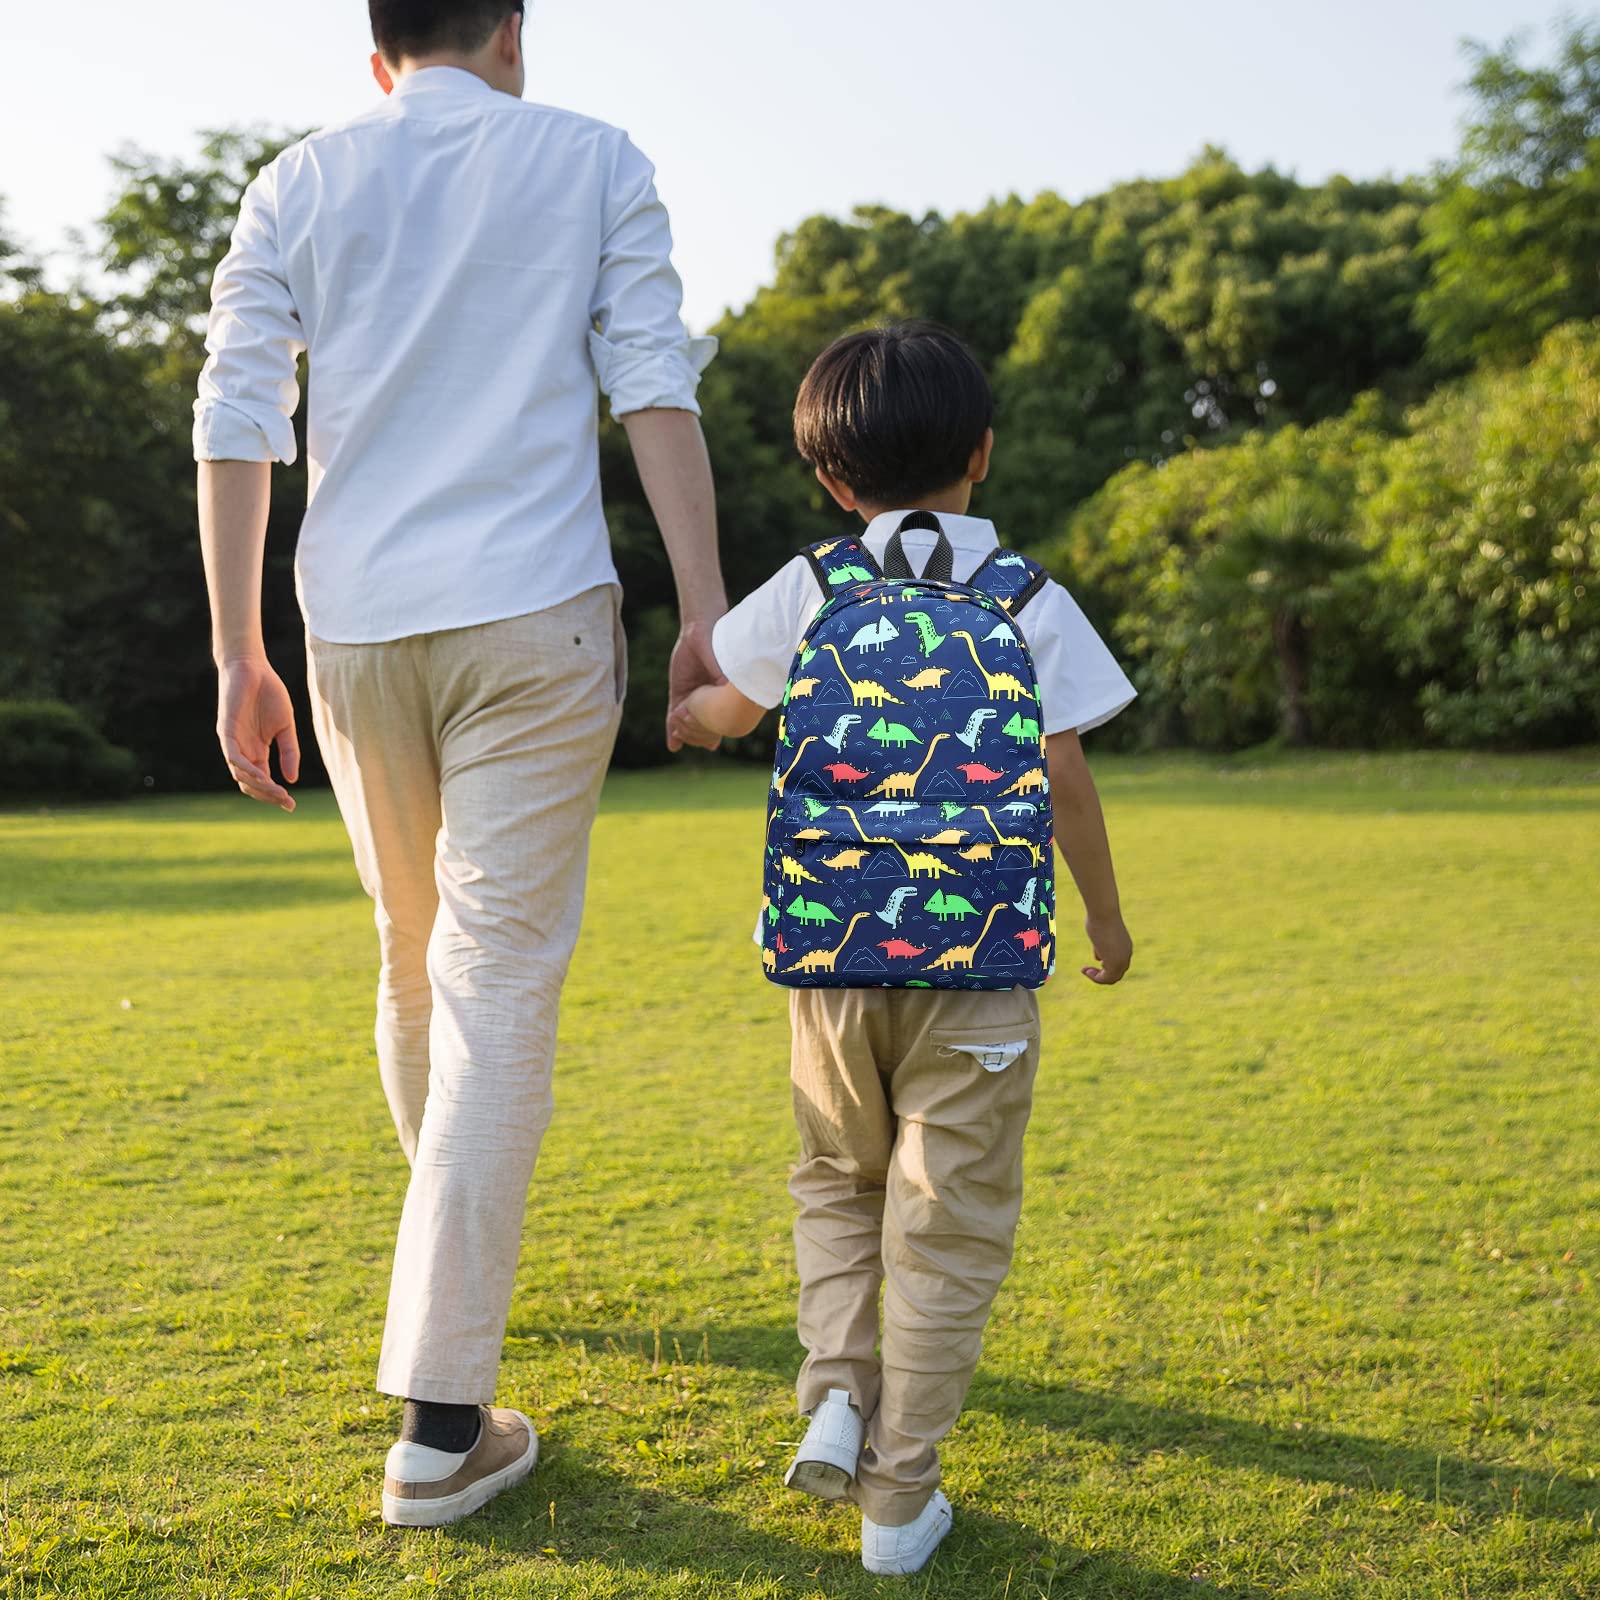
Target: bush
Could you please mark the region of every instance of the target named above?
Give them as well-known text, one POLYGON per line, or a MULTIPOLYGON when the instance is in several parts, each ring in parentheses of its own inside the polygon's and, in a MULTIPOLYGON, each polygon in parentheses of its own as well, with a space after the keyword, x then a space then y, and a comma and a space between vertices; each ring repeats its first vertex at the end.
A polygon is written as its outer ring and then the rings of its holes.
POLYGON ((137 766, 131 752, 111 744, 73 707, 52 701, 0 701, 0 794, 38 796, 43 795, 100 798, 118 797, 131 793, 137 782, 137 766))
POLYGON ((1451 745, 1557 745, 1590 742, 1600 733, 1600 323, 1571 323, 1551 333, 1530 365, 1506 371, 1487 370, 1429 400, 1409 417, 1410 432, 1386 454, 1382 484, 1365 506, 1366 535, 1385 551, 1379 620, 1403 669, 1421 682, 1420 701, 1430 734, 1451 745))

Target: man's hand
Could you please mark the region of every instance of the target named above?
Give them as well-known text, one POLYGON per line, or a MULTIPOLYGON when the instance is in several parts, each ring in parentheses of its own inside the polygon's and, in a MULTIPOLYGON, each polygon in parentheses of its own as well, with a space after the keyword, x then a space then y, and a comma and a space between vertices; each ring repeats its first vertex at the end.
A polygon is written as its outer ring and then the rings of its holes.
POLYGON ((1084 975, 1098 985, 1113 985, 1124 977, 1131 963, 1133 948, 1131 937, 1120 915, 1107 918, 1089 918, 1084 925, 1098 966, 1087 966, 1081 969, 1084 975))
POLYGON ((676 752, 686 744, 714 751, 720 743, 719 738, 702 727, 686 711, 684 703, 695 688, 708 684, 719 684, 727 681, 718 668, 711 647, 711 622, 684 622, 670 660, 666 740, 669 750, 676 752))
POLYGON ((217 733, 230 773, 244 795, 293 813, 295 801, 288 791, 272 779, 270 767, 270 747, 276 742, 280 769, 286 783, 294 783, 298 778, 299 752, 291 699, 284 685, 264 657, 250 657, 220 662, 217 733))

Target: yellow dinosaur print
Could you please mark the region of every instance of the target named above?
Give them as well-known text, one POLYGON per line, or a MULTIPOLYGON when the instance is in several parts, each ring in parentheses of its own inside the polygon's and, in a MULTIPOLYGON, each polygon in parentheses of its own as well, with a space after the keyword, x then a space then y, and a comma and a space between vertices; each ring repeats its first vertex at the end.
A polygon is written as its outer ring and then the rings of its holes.
POLYGON ((783 798, 785 784, 799 762, 802 754, 809 743, 816 742, 816 735, 809 735, 801 742, 789 767, 781 776, 774 776, 774 790, 778 798, 783 798))
POLYGON ((856 680, 851 678, 837 648, 831 643, 825 643, 820 647, 833 655, 840 672, 850 689, 853 704, 858 706, 864 703, 879 706, 885 703, 904 704, 904 701, 894 696, 882 685, 871 679, 856 680))
POLYGON ((947 828, 933 836, 923 838, 918 842, 932 846, 950 846, 959 845, 968 835, 968 830, 962 830, 947 828))
POLYGON ((772 950, 763 948, 761 952, 763 966, 767 972, 774 972, 776 968, 776 955, 772 950))
POLYGON ((1014 793, 1041 792, 1048 786, 1043 768, 1036 767, 1023 774, 1013 783, 1000 793, 1005 796, 1014 793))
POLYGON ((815 688, 821 680, 817 678, 807 677, 793 680, 790 686, 788 695, 789 699, 805 697, 810 697, 815 688))
POLYGON ((921 970, 927 971, 951 971, 959 967, 970 969, 974 963, 977 947, 984 939, 995 916, 1008 902, 1001 901, 992 907, 974 941, 967 946, 952 946, 943 951, 939 957, 921 970))
POLYGON ((1020 836, 1006 836, 995 822, 987 806, 977 805, 975 809, 985 816, 996 837, 996 842, 1002 845, 1026 849, 1029 853, 1033 865, 1040 864, 1040 853, 1038 848, 1032 841, 1020 836))
POLYGON ((950 637, 965 640, 977 670, 984 680, 990 697, 1010 700, 1033 699, 1032 694, 1020 680, 1008 673, 992 674, 987 671, 977 654, 972 634, 964 630, 953 630, 950 637))
POLYGON ((944 677, 949 675, 950 669, 942 667, 927 667, 912 677, 899 680, 907 687, 913 690, 936 689, 941 687, 944 677))
POLYGON ((986 841, 978 841, 966 849, 959 852, 961 858, 972 862, 993 860, 993 845, 986 841))
POLYGON ((824 559, 835 550, 842 541, 833 541, 826 544, 818 545, 814 553, 820 559, 824 559))
POLYGON ((818 842, 828 837, 826 830, 814 827, 795 831, 793 836, 797 841, 812 842, 818 842))
POLYGON ((858 868, 868 854, 864 849, 850 848, 839 851, 833 856, 821 859, 821 864, 835 870, 849 870, 858 868))
POLYGON ((914 771, 893 773, 886 776, 878 785, 868 792, 870 796, 913 796, 917 781, 928 764, 938 743, 950 735, 940 732, 929 742, 923 760, 914 771))
POLYGON ((820 880, 811 874, 797 861, 785 853, 781 858, 780 865, 782 876, 786 881, 798 884, 804 880, 819 884, 820 880))
POLYGON ((928 851, 907 852, 899 843, 891 839, 866 835, 853 808, 841 805, 840 809, 850 816, 864 842, 889 845, 900 853, 906 864, 909 875, 914 879, 921 877, 960 876, 960 873, 941 862, 938 857, 928 851))
POLYGON ((814 973, 820 971, 833 972, 837 957, 849 940, 854 929, 861 920, 873 914, 869 910, 856 913, 850 920, 838 945, 831 950, 811 950, 790 967, 784 970, 786 974, 797 972, 814 973))

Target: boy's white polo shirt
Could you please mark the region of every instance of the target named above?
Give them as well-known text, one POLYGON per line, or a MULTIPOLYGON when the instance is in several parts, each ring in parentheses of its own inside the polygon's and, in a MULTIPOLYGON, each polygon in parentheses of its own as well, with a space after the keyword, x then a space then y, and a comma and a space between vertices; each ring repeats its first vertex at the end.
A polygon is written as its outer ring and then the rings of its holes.
MULTIPOLYGON (((1109 720, 1130 703, 1137 692, 1067 590, 1051 578, 1029 602, 1016 620, 1030 647, 1039 683, 1043 733, 1085 732, 1109 720)), ((728 612, 715 625, 712 643, 718 665, 733 685, 750 700, 770 708, 781 703, 795 653, 823 597, 811 564, 800 554, 728 612)), ((999 543, 993 523, 977 517, 939 513, 939 520, 954 550, 953 579, 965 583, 999 543)), ((875 517, 865 529, 864 544, 881 565, 892 532, 906 513, 894 510, 875 517)), ((936 541, 930 530, 913 530, 903 537, 912 570, 920 572, 936 541)))

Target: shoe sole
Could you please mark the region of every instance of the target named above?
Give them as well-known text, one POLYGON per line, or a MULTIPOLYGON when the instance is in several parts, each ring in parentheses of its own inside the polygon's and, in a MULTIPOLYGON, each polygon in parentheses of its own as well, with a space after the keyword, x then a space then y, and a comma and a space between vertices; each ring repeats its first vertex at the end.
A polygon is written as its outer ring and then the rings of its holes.
POLYGON ((830 1500, 846 1498, 854 1477, 840 1466, 821 1460, 795 1460, 785 1475, 785 1484, 795 1491, 830 1500))
POLYGON ((382 1497, 382 1514, 386 1524, 397 1527, 425 1528, 449 1525, 474 1513, 496 1496, 529 1476, 537 1464, 539 1449, 537 1434, 532 1432, 529 1448, 517 1461, 452 1495, 426 1500, 402 1499, 385 1492, 382 1497))

